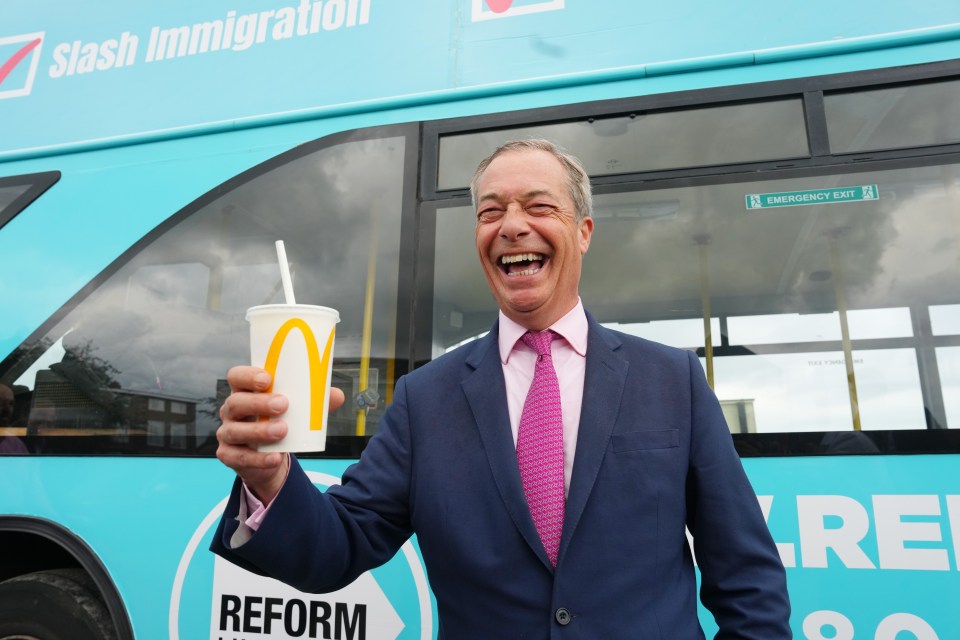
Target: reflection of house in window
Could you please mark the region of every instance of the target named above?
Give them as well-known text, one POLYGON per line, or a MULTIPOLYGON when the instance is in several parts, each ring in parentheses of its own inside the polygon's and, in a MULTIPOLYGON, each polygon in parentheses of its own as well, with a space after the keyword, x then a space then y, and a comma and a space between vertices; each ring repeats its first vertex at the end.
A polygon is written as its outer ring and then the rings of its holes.
POLYGON ((69 377, 62 372, 51 370, 40 370, 37 375, 28 425, 35 432, 43 431, 51 435, 57 434, 57 430, 71 430, 71 434, 98 435, 145 434, 149 445, 158 447, 169 446, 185 450, 188 436, 196 435, 196 402, 182 397, 105 387, 84 378, 75 376, 69 377))
POLYGON ((181 449, 187 449, 187 432, 186 425, 180 424, 171 424, 169 427, 169 433, 170 439, 169 444, 172 448, 181 449))
POLYGON ((182 449, 187 448, 187 437, 195 434, 196 403, 180 397, 151 393, 124 391, 129 407, 126 421, 130 424, 147 424, 147 445, 161 447, 166 446, 182 449))
POLYGON ((123 401, 113 390, 85 385, 83 380, 71 380, 60 373, 49 369, 37 371, 30 414, 28 421, 28 428, 35 432, 42 429, 74 429, 82 426, 96 425, 100 427, 111 427, 116 424, 117 410, 123 401))
POLYGON ((164 442, 164 437, 166 429, 166 425, 164 422, 155 420, 147 420, 147 445, 158 447, 163 446, 164 442))

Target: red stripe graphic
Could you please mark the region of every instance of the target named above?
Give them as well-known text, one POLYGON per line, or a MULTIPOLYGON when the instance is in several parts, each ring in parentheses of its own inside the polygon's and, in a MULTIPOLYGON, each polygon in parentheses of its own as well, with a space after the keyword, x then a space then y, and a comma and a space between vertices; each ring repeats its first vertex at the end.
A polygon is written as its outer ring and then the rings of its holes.
POLYGON ((40 44, 41 39, 37 38, 24 46, 19 50, 0 67, 0 84, 2 84, 7 77, 20 62, 29 55, 34 48, 40 44))

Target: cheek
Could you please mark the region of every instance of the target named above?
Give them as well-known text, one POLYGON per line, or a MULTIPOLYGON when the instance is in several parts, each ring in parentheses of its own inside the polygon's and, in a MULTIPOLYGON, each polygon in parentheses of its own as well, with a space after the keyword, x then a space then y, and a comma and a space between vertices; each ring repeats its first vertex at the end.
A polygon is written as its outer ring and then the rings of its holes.
POLYGON ((475 244, 478 254, 482 257, 489 251, 492 240, 492 232, 490 228, 486 226, 477 226, 475 233, 475 244))

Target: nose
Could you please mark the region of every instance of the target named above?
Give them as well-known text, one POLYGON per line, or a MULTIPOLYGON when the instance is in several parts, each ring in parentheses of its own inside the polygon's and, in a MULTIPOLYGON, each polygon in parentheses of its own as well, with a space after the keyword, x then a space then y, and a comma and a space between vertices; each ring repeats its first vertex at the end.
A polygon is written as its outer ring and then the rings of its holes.
POLYGON ((501 219, 499 233, 500 237, 512 241, 521 238, 530 232, 529 223, 525 210, 520 206, 514 203, 507 206, 506 211, 501 219))

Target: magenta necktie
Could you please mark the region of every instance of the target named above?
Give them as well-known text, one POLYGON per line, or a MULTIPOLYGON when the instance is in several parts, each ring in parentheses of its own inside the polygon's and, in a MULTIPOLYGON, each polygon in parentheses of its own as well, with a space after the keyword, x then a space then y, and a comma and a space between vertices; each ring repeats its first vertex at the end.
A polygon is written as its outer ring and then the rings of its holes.
POLYGON ((538 354, 532 383, 524 404, 518 429, 517 454, 522 483, 534 523, 552 564, 556 566, 564 514, 564 482, 563 431, 559 385, 551 355, 551 343, 555 333, 548 331, 528 332, 521 337, 524 342, 538 354))

